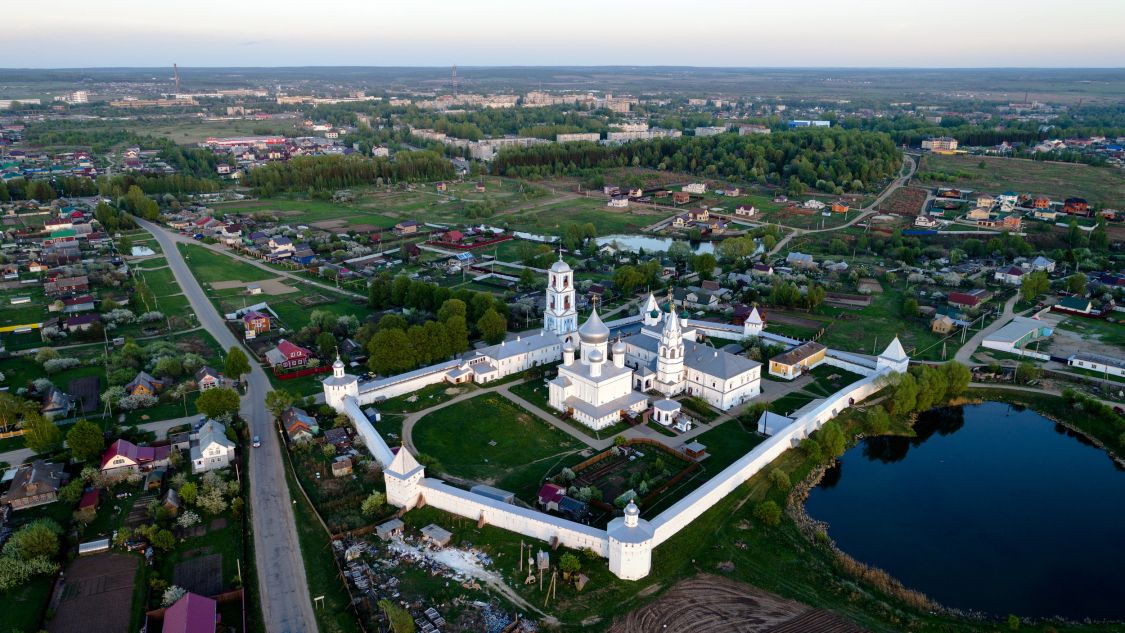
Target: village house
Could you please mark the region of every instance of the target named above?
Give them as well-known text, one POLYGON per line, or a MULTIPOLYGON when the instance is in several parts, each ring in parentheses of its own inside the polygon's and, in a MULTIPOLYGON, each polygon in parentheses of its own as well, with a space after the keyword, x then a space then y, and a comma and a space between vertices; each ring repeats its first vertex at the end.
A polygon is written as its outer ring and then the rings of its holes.
POLYGON ((418 229, 418 223, 412 220, 398 222, 394 227, 394 233, 399 236, 412 235, 417 233, 418 229))
POLYGON ((270 238, 268 242, 269 252, 270 257, 277 259, 291 257, 297 248, 289 238, 282 236, 276 236, 270 238))
POLYGON ((84 275, 74 277, 58 278, 44 284, 44 292, 49 296, 55 296, 68 293, 84 293, 90 290, 88 277, 84 275))
POLYGON ((270 318, 267 314, 254 310, 248 312, 242 317, 246 339, 254 339, 258 335, 269 332, 271 323, 270 318))
POLYGON ((309 440, 316 436, 320 432, 318 423, 315 417, 308 414, 302 409, 295 407, 290 407, 281 413, 281 421, 282 425, 286 430, 291 442, 301 442, 309 440))
POLYGON ((682 191, 690 194, 703 195, 706 191, 706 187, 704 183, 692 183, 682 186, 682 191))
POLYGON ((673 192, 672 195, 673 202, 675 205, 686 204, 690 202, 691 198, 690 194, 686 192, 673 192))
POLYGON ((936 334, 943 335, 947 335, 956 330, 957 326, 956 322, 953 319, 946 315, 942 314, 935 317, 931 323, 931 331, 936 334))
POLYGON ((156 379, 146 372, 140 371, 133 380, 125 385, 125 391, 130 395, 140 395, 155 396, 164 386, 163 381, 156 379))
POLYGON ((827 349, 824 345, 814 341, 810 341, 800 345, 769 360, 769 374, 789 380, 793 380, 803 373, 814 368, 825 360, 827 349))
POLYGON ((265 357, 266 359, 274 369, 290 369, 306 366, 313 355, 311 351, 307 349, 292 343, 282 338, 278 343, 276 347, 266 352, 265 357))
POLYGON ((1022 282, 1023 276, 1027 273, 1022 268, 1013 265, 1005 269, 997 270, 994 275, 994 280, 1010 285, 1018 285, 1022 282))
POLYGON ((31 508, 52 503, 57 500, 57 494, 60 488, 68 482, 64 464, 47 463, 42 460, 36 460, 28 464, 22 465, 17 469, 7 492, 0 496, 0 506, 9 505, 13 511, 31 508))
POLYGON ((1085 198, 1072 197, 1065 199, 1063 206, 1063 210, 1066 214, 1073 215, 1085 216, 1089 215, 1089 204, 1085 198))
POLYGON ((102 458, 100 467, 101 473, 115 475, 133 472, 146 472, 169 465, 171 448, 167 446, 152 447, 148 446, 138 446, 124 439, 118 439, 107 449, 102 458))
POLYGON ((191 434, 190 445, 190 454, 192 462, 192 472, 196 474, 213 470, 225 469, 234 458, 235 444, 226 435, 225 425, 209 419, 195 432, 191 434))
POLYGON ((188 592, 165 611, 162 628, 162 633, 213 633, 217 630, 220 619, 218 612, 217 602, 213 599, 193 593, 188 592))
POLYGON ((758 214, 758 210, 752 205, 739 205, 734 212, 737 217, 749 218, 753 217, 758 214))
POLYGON ((837 201, 832 203, 831 208, 832 213, 841 214, 846 214, 851 208, 847 205, 837 201))
POLYGON ((215 369, 208 366, 202 366, 195 374, 195 380, 198 388, 201 392, 214 388, 224 386, 225 380, 224 376, 215 369))
POLYGON ((954 291, 950 292, 947 298, 947 302, 953 306, 963 308, 975 308, 991 299, 992 293, 983 289, 975 289, 970 291, 954 291))

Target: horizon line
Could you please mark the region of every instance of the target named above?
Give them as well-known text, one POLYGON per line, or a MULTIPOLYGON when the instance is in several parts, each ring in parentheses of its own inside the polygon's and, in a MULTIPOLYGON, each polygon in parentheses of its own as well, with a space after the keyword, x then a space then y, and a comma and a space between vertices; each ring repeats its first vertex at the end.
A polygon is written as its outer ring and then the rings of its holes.
MULTIPOLYGON (((626 68, 633 69, 688 69, 711 70, 882 70, 886 71, 909 70, 1063 70, 1100 70, 1125 71, 1125 66, 905 66, 808 66, 804 65, 786 66, 718 66, 647 64, 623 64, 584 65, 580 64, 518 65, 456 65, 460 69, 542 69, 565 68, 602 69, 626 68)), ((233 69, 314 69, 337 68, 360 69, 407 69, 418 70, 439 69, 444 71, 452 65, 350 65, 340 64, 328 65, 313 65, 234 66, 180 65, 180 69, 214 70, 233 69)), ((165 69, 168 64, 156 66, 112 66, 0 67, 0 71, 69 71, 92 70, 138 70, 165 69)))

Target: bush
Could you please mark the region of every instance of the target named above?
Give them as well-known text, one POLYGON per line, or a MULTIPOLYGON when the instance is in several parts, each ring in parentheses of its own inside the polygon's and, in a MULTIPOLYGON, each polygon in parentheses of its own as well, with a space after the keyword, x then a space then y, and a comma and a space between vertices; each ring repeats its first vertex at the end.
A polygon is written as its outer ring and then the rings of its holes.
POLYGON ((383 509, 386 504, 386 497, 383 493, 377 492, 373 492, 361 503, 361 512, 366 516, 370 517, 379 514, 383 509))
POLYGON ((135 394, 123 397, 117 403, 119 408, 126 411, 132 411, 152 407, 157 403, 157 398, 148 394, 135 394))
POLYGON ((59 552, 59 536, 62 532, 62 528, 56 523, 49 519, 39 519, 27 524, 14 533, 4 546, 2 554, 6 557, 12 557, 26 562, 40 557, 51 558, 59 552))
POLYGON ((81 361, 74 358, 54 358, 43 363, 43 368, 46 373, 51 374, 81 366, 81 361))
POLYGON ((191 510, 186 510, 177 518, 176 525, 181 528, 190 528, 200 523, 201 519, 198 514, 191 510))
POLYGON ((829 421, 818 431, 819 440, 823 446, 825 454, 833 458, 842 455, 846 447, 846 440, 840 426, 834 421, 829 421))
POLYGON ((768 478, 772 485, 780 491, 787 491, 791 486, 791 482, 787 473, 783 470, 779 468, 773 468, 769 473, 768 478))
POLYGON ((765 500, 756 505, 753 513, 753 517, 764 525, 772 527, 780 524, 781 518, 781 510, 777 503, 772 500, 765 500))

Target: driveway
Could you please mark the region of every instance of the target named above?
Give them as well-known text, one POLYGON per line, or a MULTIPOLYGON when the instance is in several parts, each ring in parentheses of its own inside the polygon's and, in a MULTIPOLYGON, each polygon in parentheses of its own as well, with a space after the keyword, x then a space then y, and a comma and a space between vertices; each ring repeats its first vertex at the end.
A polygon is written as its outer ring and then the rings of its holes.
MULTIPOLYGON (((241 400, 241 416, 248 422, 251 433, 261 437, 262 447, 251 450, 249 463, 251 519, 262 612, 266 631, 281 633, 307 633, 317 630, 281 454, 280 439, 264 403, 265 395, 272 389, 268 377, 258 364, 251 362, 251 373, 246 377, 247 393, 241 400)), ((189 270, 176 246, 174 235, 152 223, 134 217, 137 223, 156 237, 177 280, 202 326, 226 349, 240 345, 189 270)))
POLYGON ((1002 314, 989 325, 978 332, 962 346, 955 355, 954 360, 967 366, 978 364, 971 361, 971 357, 985 338, 1008 323, 1014 315, 1013 309, 1019 297, 1018 292, 1005 303, 1002 314))

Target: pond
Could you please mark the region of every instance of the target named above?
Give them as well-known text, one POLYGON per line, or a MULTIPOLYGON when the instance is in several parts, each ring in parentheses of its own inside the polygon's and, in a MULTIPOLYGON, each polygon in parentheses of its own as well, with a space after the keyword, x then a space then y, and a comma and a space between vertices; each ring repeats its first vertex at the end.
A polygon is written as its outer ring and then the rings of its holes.
MULTIPOLYGON (((601 245, 616 242, 619 248, 630 251, 637 252, 642 249, 646 252, 667 251, 669 247, 675 240, 671 238, 624 234, 614 234, 596 238, 596 244, 601 245)), ((519 238, 532 241, 547 243, 553 243, 558 241, 557 236, 548 236, 519 231, 514 231, 513 235, 519 238)), ((695 254, 715 253, 715 243, 710 241, 702 241, 698 242, 688 242, 695 254)), ((757 252, 761 252, 762 248, 760 244, 757 252)))
POLYGON ((830 524, 828 533, 841 549, 863 563, 884 569, 908 587, 919 591, 945 606, 1003 616, 1125 619, 1125 498, 1125 471, 1089 441, 1031 410, 988 401, 978 405, 931 410, 918 417, 915 437, 870 437, 848 451, 809 494, 806 509, 810 517, 830 524))

